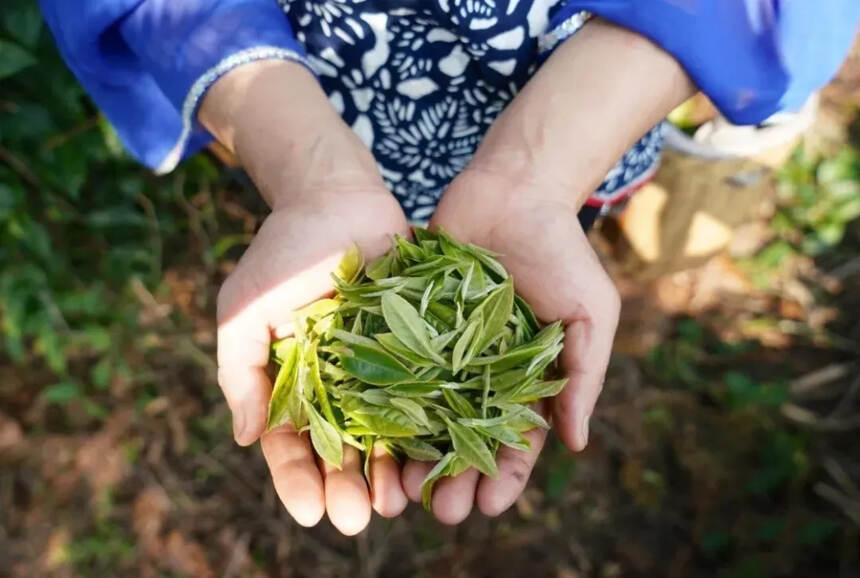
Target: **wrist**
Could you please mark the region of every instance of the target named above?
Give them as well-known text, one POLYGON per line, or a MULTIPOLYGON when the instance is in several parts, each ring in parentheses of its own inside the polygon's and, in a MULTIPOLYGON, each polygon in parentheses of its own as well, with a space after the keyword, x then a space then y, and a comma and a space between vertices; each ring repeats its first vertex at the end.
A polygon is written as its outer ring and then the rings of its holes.
POLYGON ((540 193, 556 200, 571 203, 578 209, 601 183, 607 172, 631 145, 695 90, 680 65, 667 53, 640 35, 595 18, 560 46, 494 123, 484 139, 472 162, 480 171, 503 174, 508 181, 525 186, 540 186, 540 193))
POLYGON ((333 109, 313 75, 301 65, 290 61, 268 60, 240 66, 221 78, 210 88, 201 105, 199 120, 223 144, 234 152, 270 206, 303 200, 322 191, 337 187, 373 189, 382 184, 372 155, 333 109))

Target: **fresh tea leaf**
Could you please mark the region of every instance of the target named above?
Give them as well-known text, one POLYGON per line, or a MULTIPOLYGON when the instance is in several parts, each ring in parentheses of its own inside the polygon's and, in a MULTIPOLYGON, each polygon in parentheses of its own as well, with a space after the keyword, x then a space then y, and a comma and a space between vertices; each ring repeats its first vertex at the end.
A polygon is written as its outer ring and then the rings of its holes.
POLYGON ((411 437, 420 433, 421 429, 403 412, 394 408, 386 408, 375 406, 369 406, 347 413, 349 417, 378 435, 386 437, 411 437))
POLYGON ((345 253, 338 266, 336 274, 340 279, 349 284, 354 283, 360 276, 364 263, 364 258, 358 246, 354 243, 345 253))
POLYGON ((408 348, 392 333, 377 333, 374 337, 386 350, 409 363, 419 366, 431 366, 435 363, 426 357, 419 354, 408 348))
POLYGON ((342 466, 343 454, 343 448, 340 435, 335 427, 323 418, 316 409, 311 402, 305 402, 304 406, 309 420, 311 441, 316 453, 327 462, 340 470, 342 466))
POLYGON ((473 311, 470 316, 470 321, 474 316, 483 315, 483 325, 477 347, 478 354, 484 351, 487 347, 498 339, 512 313, 514 298, 514 289, 512 279, 509 277, 496 289, 491 292, 473 311))
POLYGON ((411 459, 419 461, 434 461, 442 459, 443 455, 440 451, 430 444, 415 438, 398 438, 392 441, 394 445, 400 449, 411 459))
POLYGON ((423 407, 417 402, 411 399, 405 398, 392 397, 389 401, 392 406, 398 409, 411 418, 413 422, 424 427, 434 433, 435 427, 431 423, 423 407))
POLYGON ((280 425, 288 421, 288 398, 296 382, 298 369, 299 344, 295 338, 286 338, 279 343, 277 353, 281 360, 281 364, 273 386, 273 390, 270 398, 268 415, 267 430, 280 425))
POLYGON ((469 356, 478 348, 472 344, 481 340, 478 336, 483 324, 483 316, 479 314, 473 318, 472 317, 455 344, 452 353, 452 371, 456 374, 466 365, 471 361, 469 356))
POLYGON ((468 401, 466 397, 459 393, 450 389, 443 389, 442 392, 444 398, 447 403, 455 413, 462 417, 471 418, 477 418, 479 414, 472 404, 468 401))
POLYGON ((493 478, 498 477, 498 469, 493 454, 481 436, 472 429, 454 422, 449 421, 447 424, 454 448, 458 456, 483 473, 493 478))
POLYGON ((434 351, 423 319, 415 308, 405 299, 394 293, 389 293, 382 296, 381 301, 383 315, 386 322, 394 335, 407 347, 416 353, 443 364, 444 360, 434 351))
POLYGON ((449 474, 452 464, 457 456, 453 451, 444 455, 430 471, 424 479, 422 483, 422 504, 425 510, 430 511, 432 508, 432 493, 433 487, 438 479, 449 474))
POLYGON ((394 259, 394 255, 391 253, 387 253, 370 264, 369 264, 365 271, 366 276, 370 279, 375 281, 386 278, 390 275, 392 263, 394 259))
POLYGON ((347 373, 360 380, 373 385, 390 385, 402 382, 413 381, 415 377, 410 370, 394 357, 381 348, 377 349, 356 344, 352 344, 348 347, 349 355, 344 354, 339 356, 341 365, 347 373))

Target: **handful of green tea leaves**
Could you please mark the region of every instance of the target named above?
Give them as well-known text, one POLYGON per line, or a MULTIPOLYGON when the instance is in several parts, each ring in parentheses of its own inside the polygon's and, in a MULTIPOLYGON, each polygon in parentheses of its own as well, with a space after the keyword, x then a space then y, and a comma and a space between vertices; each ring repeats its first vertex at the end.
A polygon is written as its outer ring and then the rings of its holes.
POLYGON ((376 443, 395 456, 438 462, 423 482, 423 505, 429 507, 433 483, 442 476, 457 475, 472 466, 490 477, 498 474, 494 456, 500 444, 523 450, 530 446, 522 433, 536 427, 548 428, 546 421, 527 404, 558 394, 566 380, 544 380, 545 372, 562 350, 563 330, 560 321, 541 328, 530 307, 514 293, 513 280, 491 252, 474 245, 459 243, 443 232, 414 229, 415 243, 396 236, 391 251, 365 267, 357 247, 347 253, 335 274, 335 297, 317 301, 297 312, 294 335, 273 344, 273 358, 280 365, 269 406, 268 428, 290 422, 298 430, 308 429, 315 452, 332 465, 341 467, 344 442, 365 452, 365 470, 369 467, 368 455, 376 443))

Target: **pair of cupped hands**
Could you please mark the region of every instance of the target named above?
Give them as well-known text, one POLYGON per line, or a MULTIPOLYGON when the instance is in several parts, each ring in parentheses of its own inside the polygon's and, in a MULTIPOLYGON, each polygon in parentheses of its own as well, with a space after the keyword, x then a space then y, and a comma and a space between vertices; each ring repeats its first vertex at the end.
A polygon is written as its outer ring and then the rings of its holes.
MULTIPOLYGON (((302 526, 316 525, 326 513, 338 531, 352 536, 366 527, 374 510, 383 517, 395 517, 421 496, 420 484, 433 464, 411 461, 400 464, 379 447, 372 450, 370 480, 364 478, 360 456, 354 448, 345 445, 341 471, 316 458, 308 438, 288 425, 265 431, 271 384, 267 374, 271 340, 290 334, 294 311, 332 292, 331 273, 347 249, 356 243, 369 261, 390 249, 392 234, 411 235, 403 211, 382 180, 370 152, 330 106, 313 76, 296 63, 262 62, 240 67, 219 80, 207 93, 199 113, 200 121, 223 143, 235 152, 272 209, 218 295, 218 378, 233 416, 234 437, 241 446, 260 441, 277 493, 291 516, 302 526)), ((578 221, 578 209, 620 153, 689 91, 687 79, 674 61, 651 44, 620 29, 602 23, 591 25, 556 53, 494 123, 468 167, 447 187, 429 226, 441 226, 457 239, 495 251, 514 279, 516 289, 543 321, 562 320, 565 326, 564 348, 558 365, 569 381, 565 389, 542 407, 566 447, 580 452, 588 443, 590 418, 603 383, 619 314, 619 295, 599 262, 578 221), (584 147, 577 136, 617 122, 612 138, 592 138, 584 147), (630 99, 629 83, 635 83, 639 96, 630 99), (598 94, 579 89, 591 83, 598 94)), ((499 476, 493 480, 473 470, 437 482, 432 500, 433 515, 444 524, 457 524, 475 508, 492 517, 506 511, 521 494, 545 442, 546 432, 538 428, 527 434, 532 449, 522 452, 503 446, 497 453, 499 476)))

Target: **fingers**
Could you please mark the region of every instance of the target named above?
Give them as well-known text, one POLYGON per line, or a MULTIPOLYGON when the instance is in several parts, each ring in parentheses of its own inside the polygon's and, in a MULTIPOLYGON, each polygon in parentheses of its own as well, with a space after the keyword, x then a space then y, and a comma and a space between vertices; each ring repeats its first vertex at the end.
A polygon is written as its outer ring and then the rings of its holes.
POLYGON ((471 511, 475 500, 475 495, 480 473, 473 468, 470 469, 455 477, 446 477, 437 482, 433 492, 432 505, 434 515, 442 523, 448 525, 456 525, 466 519, 471 511))
POLYGON ((325 499, 322 478, 316 464, 307 435, 298 435, 290 424, 274 429, 263 435, 261 443, 264 456, 268 464, 277 494, 289 513, 300 525, 308 527, 318 523, 325 511, 325 499))
POLYGON ((396 460, 381 447, 376 446, 372 449, 370 475, 371 503, 374 510, 382 516, 388 518, 394 517, 402 513, 408 503, 407 497, 403 489, 401 482, 400 468, 396 460))
POLYGON ((422 482, 435 464, 434 462, 427 462, 412 460, 407 460, 402 472, 402 487, 407 497, 414 502, 421 502, 422 497, 421 490, 422 482))
POLYGON ((582 451, 588 443, 588 423, 602 388, 610 357, 619 315, 620 303, 617 292, 610 281, 605 291, 590 303, 583 303, 583 310, 588 312, 587 316, 569 322, 565 331, 565 345, 560 358, 560 367, 569 379, 567 386, 553 401, 553 416, 560 438, 572 451, 582 451))
POLYGON ((371 505, 367 487, 362 470, 362 464, 360 456, 357 450, 350 446, 345 446, 342 468, 340 471, 326 462, 321 463, 325 485, 325 507, 331 522, 343 535, 352 536, 362 531, 370 521, 371 513, 371 505))
POLYGON ((267 417, 267 408, 271 390, 271 385, 265 371, 269 358, 269 329, 265 323, 256 323, 249 312, 219 325, 217 341, 218 381, 230 408, 233 418, 233 431, 236 442, 241 445, 248 445, 256 441, 265 429, 267 417))
POLYGON ((498 516, 508 509, 516 500, 524 490, 532 470, 543 447, 547 434, 546 429, 536 428, 524 434, 531 446, 528 451, 517 450, 506 446, 501 446, 497 453, 496 459, 499 470, 499 476, 495 479, 482 475, 478 486, 476 500, 479 510, 486 516, 498 516))

